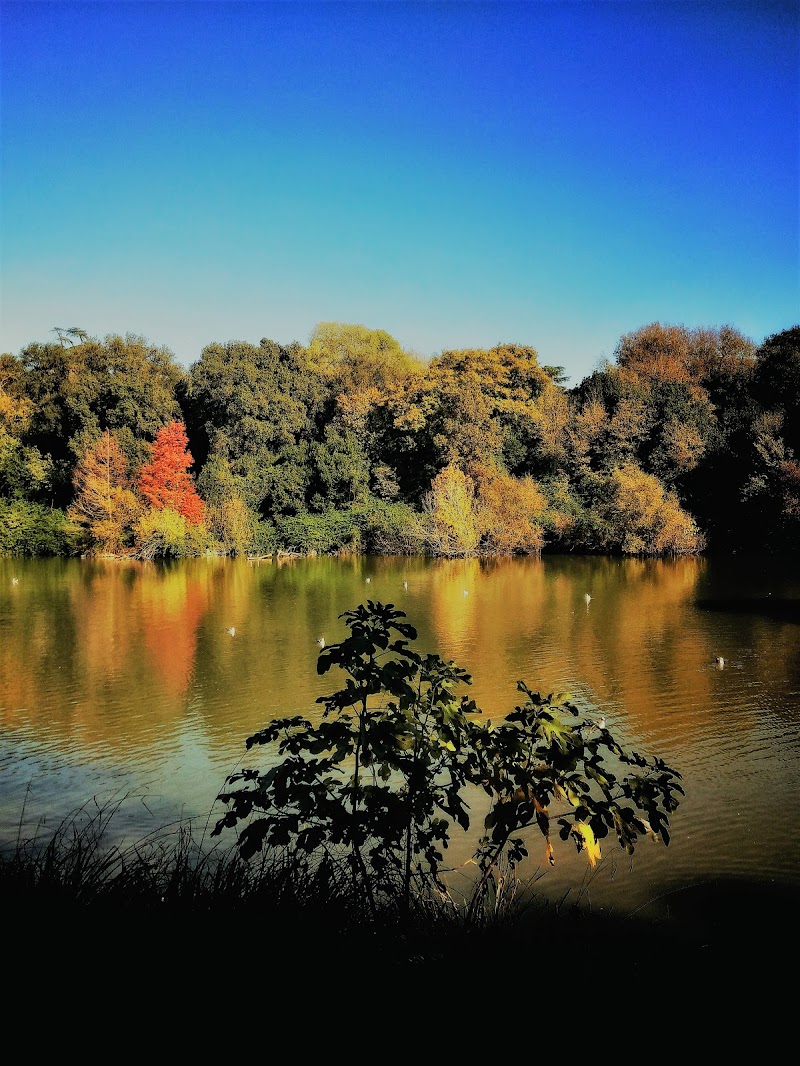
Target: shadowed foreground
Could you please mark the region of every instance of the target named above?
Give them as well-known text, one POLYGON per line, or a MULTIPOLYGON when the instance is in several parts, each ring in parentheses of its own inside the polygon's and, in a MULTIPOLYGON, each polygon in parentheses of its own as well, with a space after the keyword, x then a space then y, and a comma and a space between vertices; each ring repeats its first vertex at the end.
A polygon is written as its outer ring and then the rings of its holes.
POLYGON ((6 944, 5 961, 11 973, 35 972, 37 987, 49 982, 54 989, 81 976, 93 983, 101 973, 104 988, 135 988, 143 978, 184 996, 251 983, 257 974, 261 989, 287 993, 297 980, 312 982, 325 973, 326 999, 348 994, 348 980, 372 974, 387 982, 483 981, 486 974, 505 974, 512 989, 524 975, 553 971, 586 976, 594 971, 613 971, 616 980, 642 986, 666 982, 673 992, 755 994, 796 959, 799 943, 796 920, 797 892, 770 884, 714 881, 679 893, 670 901, 669 917, 651 921, 574 911, 553 912, 538 904, 475 928, 444 913, 403 921, 389 912, 372 923, 357 923, 342 900, 280 900, 268 895, 237 901, 205 897, 175 902, 152 900, 82 902, 47 890, 20 890, 5 877, 0 882, 0 906, 15 934, 6 944))

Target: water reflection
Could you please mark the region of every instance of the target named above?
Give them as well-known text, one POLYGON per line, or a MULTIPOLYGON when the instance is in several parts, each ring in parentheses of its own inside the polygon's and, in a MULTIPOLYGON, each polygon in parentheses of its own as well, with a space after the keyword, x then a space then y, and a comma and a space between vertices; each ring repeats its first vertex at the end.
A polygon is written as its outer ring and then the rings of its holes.
MULTIPOLYGON (((398 605, 419 630, 418 650, 434 650, 471 671, 471 694, 491 719, 507 714, 518 700, 517 679, 543 691, 570 691, 580 703, 605 715, 610 728, 628 744, 663 757, 683 773, 688 796, 677 815, 670 852, 636 856, 637 887, 624 888, 626 901, 721 871, 728 875, 752 868, 784 880, 798 878, 795 858, 800 852, 800 626, 784 611, 749 610, 739 601, 775 598, 800 603, 799 574, 764 559, 743 565, 706 559, 632 560, 580 557, 480 561, 378 558, 251 563, 210 558, 165 565, 99 560, 0 560, 0 834, 13 835, 24 803, 27 818, 56 820, 91 797, 131 792, 143 797, 122 823, 126 832, 151 831, 160 818, 206 817, 225 778, 245 758, 244 739, 272 717, 291 713, 320 714, 315 699, 339 684, 339 677, 315 673, 321 635, 330 645, 347 632, 339 614, 370 598, 398 605), (728 599, 729 610, 708 610, 708 602, 728 599)), ((566 858, 552 882, 576 876, 575 860, 566 858)), ((608 881, 628 882, 620 865, 607 864, 608 881)))

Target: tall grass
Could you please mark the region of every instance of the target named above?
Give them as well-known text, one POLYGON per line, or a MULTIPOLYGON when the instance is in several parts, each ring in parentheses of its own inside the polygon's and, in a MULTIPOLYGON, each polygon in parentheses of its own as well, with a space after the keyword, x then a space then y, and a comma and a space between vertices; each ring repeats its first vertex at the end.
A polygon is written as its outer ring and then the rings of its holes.
POLYGON ((410 912, 404 905, 400 877, 396 894, 384 891, 377 913, 370 913, 363 892, 356 890, 346 859, 328 855, 322 863, 310 867, 306 857, 289 847, 266 850, 254 859, 244 860, 234 846, 209 848, 204 832, 198 835, 189 824, 170 825, 132 844, 114 844, 113 822, 124 801, 118 800, 101 807, 86 805, 65 818, 53 832, 22 836, 0 847, 0 908, 35 929, 47 923, 67 928, 79 921, 82 929, 147 930, 148 936, 179 933, 212 950, 233 952, 241 940, 306 956, 356 960, 366 951, 378 953, 384 965, 431 964, 465 951, 474 952, 481 943, 517 936, 532 907, 542 914, 542 905, 511 876, 501 878, 480 913, 469 916, 466 900, 448 892, 415 894, 410 912))

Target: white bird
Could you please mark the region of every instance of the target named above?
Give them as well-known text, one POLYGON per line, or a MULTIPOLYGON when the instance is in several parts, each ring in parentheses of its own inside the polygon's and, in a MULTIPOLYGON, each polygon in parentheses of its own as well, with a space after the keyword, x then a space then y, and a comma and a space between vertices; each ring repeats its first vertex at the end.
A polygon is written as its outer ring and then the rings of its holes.
POLYGON ((228 627, 226 631, 231 637, 235 636, 236 631, 235 627, 228 627))
POLYGON ((408 582, 404 580, 403 585, 404 589, 407 589, 408 587, 408 582))
POLYGON ((467 589, 464 589, 463 591, 463 595, 466 596, 469 594, 467 589))
POLYGON ((370 583, 371 582, 371 578, 369 577, 366 578, 366 583, 370 583))
POLYGON ((588 592, 584 594, 584 599, 587 605, 588 606, 592 598, 590 594, 588 592))
POLYGON ((20 580, 16 577, 12 577, 11 582, 12 585, 17 585, 19 581, 20 580))
POLYGON ((724 668, 725 662, 724 658, 721 656, 716 656, 714 661, 716 666, 721 669, 724 668))
POLYGON ((317 638, 317 644, 322 648, 326 647, 325 646, 325 638, 323 637, 319 637, 321 638, 317 638))

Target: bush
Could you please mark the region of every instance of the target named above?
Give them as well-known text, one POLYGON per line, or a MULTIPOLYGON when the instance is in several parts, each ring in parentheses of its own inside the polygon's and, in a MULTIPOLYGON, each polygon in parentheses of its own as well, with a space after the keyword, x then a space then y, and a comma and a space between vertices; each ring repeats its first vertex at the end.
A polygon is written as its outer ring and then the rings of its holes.
POLYGON ((478 480, 478 526, 481 536, 481 550, 493 554, 539 554, 544 544, 543 517, 547 507, 547 500, 534 480, 528 476, 517 478, 492 470, 484 473, 478 480))
POLYGON ((33 502, 21 500, 0 500, 0 553, 12 555, 45 556, 70 554, 71 549, 66 515, 62 510, 33 502))
POLYGON ((276 523, 277 538, 279 545, 288 551, 301 554, 326 554, 345 551, 358 552, 362 546, 362 530, 350 511, 327 511, 319 515, 305 512, 295 516, 277 518, 276 523))
POLYGON ((305 512, 297 516, 278 518, 276 533, 278 543, 286 550, 303 554, 366 553, 385 554, 411 554, 418 550, 422 541, 419 517, 412 508, 404 504, 392 504, 371 497, 367 502, 342 510, 329 510, 319 514, 305 512))
POLYGON ((145 559, 182 558, 191 553, 187 550, 187 521, 179 514, 170 508, 156 509, 152 508, 136 522, 136 552, 139 557, 145 559))
POLYGON ((542 695, 517 682, 525 700, 499 724, 476 722, 480 709, 456 688, 472 682, 465 670, 433 654, 421 655, 409 647, 417 632, 392 605, 370 602, 342 615, 351 635, 320 652, 317 669, 322 675, 335 666, 347 673, 344 687, 316 700, 325 707, 319 726, 302 717, 276 718, 246 741, 247 748, 269 746, 268 769, 244 769, 230 776, 219 798, 228 808, 210 835, 237 828, 236 846, 245 860, 278 848, 288 854, 301 877, 350 883, 368 921, 394 904, 405 915, 412 906, 450 893, 441 872, 453 824, 466 831, 471 823, 464 789, 477 786, 489 796, 490 804, 474 860, 475 882, 466 901, 466 917, 479 923, 500 905, 527 850, 526 830, 538 830, 544 840, 546 861, 555 864, 551 832, 584 852, 591 867, 600 860, 602 840, 611 835, 630 856, 641 836, 669 842, 669 814, 678 807, 679 774, 660 760, 624 750, 601 721, 582 716, 567 694, 542 695))
POLYGON ((433 480, 430 491, 423 498, 426 544, 431 553, 438 556, 471 556, 476 554, 479 542, 475 498, 475 485, 473 480, 453 463, 441 470, 433 480))
POLYGON ((409 555, 418 553, 423 540, 423 534, 420 515, 409 505, 401 503, 391 503, 377 499, 372 499, 360 508, 354 508, 351 513, 362 516, 364 545, 366 551, 374 554, 409 555))
POLYGON ((606 482, 604 497, 598 508, 599 516, 606 527, 603 546, 607 550, 639 555, 696 554, 704 549, 705 541, 692 516, 683 510, 676 496, 667 490, 657 477, 642 471, 635 463, 628 463, 612 471, 606 482))

